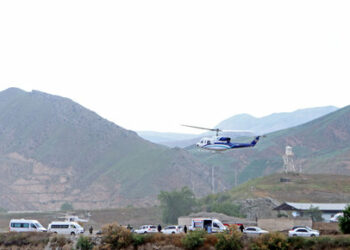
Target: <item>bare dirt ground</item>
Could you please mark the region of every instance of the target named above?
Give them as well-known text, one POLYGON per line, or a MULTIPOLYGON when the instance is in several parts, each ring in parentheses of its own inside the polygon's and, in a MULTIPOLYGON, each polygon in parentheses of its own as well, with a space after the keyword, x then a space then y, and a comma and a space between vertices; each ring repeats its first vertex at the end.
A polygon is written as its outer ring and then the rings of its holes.
POLYGON ((134 227, 137 227, 144 224, 161 224, 161 211, 159 207, 142 208, 126 207, 128 208, 94 210, 88 211, 82 210, 70 212, 55 211, 49 212, 8 213, 0 213, 0 232, 8 232, 9 225, 10 219, 19 219, 23 218, 28 219, 36 219, 46 228, 50 222, 59 220, 60 221, 64 220, 64 215, 76 215, 80 218, 89 218, 89 221, 86 223, 82 223, 86 231, 92 224, 95 231, 100 229, 103 225, 115 222, 117 222, 122 225, 127 225, 129 224, 134 227))

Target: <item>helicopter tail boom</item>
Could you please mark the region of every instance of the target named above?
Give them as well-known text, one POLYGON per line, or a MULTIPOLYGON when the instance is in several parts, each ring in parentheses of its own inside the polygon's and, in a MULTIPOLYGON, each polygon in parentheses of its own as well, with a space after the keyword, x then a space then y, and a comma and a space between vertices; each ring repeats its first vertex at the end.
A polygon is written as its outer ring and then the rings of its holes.
POLYGON ((251 146, 254 147, 259 140, 260 138, 260 136, 258 136, 251 142, 251 146))

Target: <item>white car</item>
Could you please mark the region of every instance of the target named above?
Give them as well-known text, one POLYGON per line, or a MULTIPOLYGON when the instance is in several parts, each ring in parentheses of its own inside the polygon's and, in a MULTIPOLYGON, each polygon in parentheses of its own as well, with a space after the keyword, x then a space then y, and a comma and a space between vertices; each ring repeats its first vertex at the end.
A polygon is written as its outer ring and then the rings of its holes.
POLYGON ((134 232, 138 234, 154 233, 157 233, 158 232, 157 227, 158 226, 152 225, 143 225, 142 227, 141 225, 139 229, 135 229, 134 232))
POLYGON ((243 230, 243 234, 244 233, 248 235, 258 235, 265 234, 269 233, 269 232, 258 227, 256 227, 250 226, 252 227, 248 227, 243 230))
POLYGON ((170 225, 172 226, 168 226, 161 230, 162 233, 167 234, 177 234, 183 232, 183 228, 181 226, 175 225, 170 225))
POLYGON ((314 230, 310 228, 306 227, 299 227, 289 231, 288 234, 289 237, 297 236, 304 237, 317 237, 319 236, 319 232, 318 230, 314 230))

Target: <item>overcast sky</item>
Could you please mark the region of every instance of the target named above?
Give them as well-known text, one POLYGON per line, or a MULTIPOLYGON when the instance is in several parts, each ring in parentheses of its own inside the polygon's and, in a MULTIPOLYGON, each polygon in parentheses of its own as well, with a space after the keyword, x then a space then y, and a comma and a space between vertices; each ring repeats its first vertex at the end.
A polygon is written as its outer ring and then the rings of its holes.
POLYGON ((350 104, 350 1, 309 1, 305 0, 297 1, 207 1, 203 0, 195 1, 146 1, 61 0, 57 1, 0 0, 0 91, 10 87, 18 87, 28 91, 34 89, 70 98, 121 126, 129 129, 196 133, 192 129, 178 126, 182 123, 208 127, 214 126, 222 120, 239 113, 247 113, 260 117, 271 113, 293 111, 301 108, 331 105, 342 107, 350 104))

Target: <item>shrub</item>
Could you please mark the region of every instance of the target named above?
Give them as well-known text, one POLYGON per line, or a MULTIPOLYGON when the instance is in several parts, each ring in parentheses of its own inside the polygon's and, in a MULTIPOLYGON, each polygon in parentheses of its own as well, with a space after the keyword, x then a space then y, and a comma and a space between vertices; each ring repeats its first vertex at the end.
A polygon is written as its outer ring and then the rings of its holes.
POLYGON ((137 234, 132 234, 132 242, 135 247, 142 245, 146 243, 146 237, 148 237, 147 235, 137 234))
POLYGON ((47 244, 49 240, 49 238, 46 233, 35 233, 31 232, 23 233, 9 232, 11 233, 7 233, 1 234, 0 240, 0 244, 6 246, 15 246, 19 247, 27 245, 34 246, 43 246, 47 244))
POLYGON ((280 233, 271 233, 269 234, 265 234, 254 241, 251 246, 251 249, 260 249, 279 250, 287 250, 288 248, 288 243, 287 238, 284 234, 280 233))
POLYGON ((103 227, 102 230, 103 237, 102 240, 102 245, 103 249, 104 247, 108 249, 118 249, 125 248, 132 244, 133 240, 133 237, 131 232, 127 229, 121 226, 120 226, 116 223, 112 224, 110 224, 103 227))
POLYGON ((350 238, 348 237, 337 237, 333 239, 333 243, 334 247, 346 248, 350 248, 350 238))
POLYGON ((333 243, 331 238, 327 237, 318 237, 320 238, 315 238, 309 239, 309 241, 313 241, 314 245, 316 245, 316 248, 319 249, 333 249, 333 243))
POLYGON ((217 236, 214 234, 207 234, 204 241, 204 249, 205 247, 210 248, 211 246, 215 246, 217 244, 218 240, 217 236))
POLYGON ((59 247, 60 248, 61 248, 66 245, 71 243, 71 240, 62 235, 57 235, 53 237, 50 242, 50 247, 55 248, 59 247))
POLYGON ((176 235, 171 235, 171 245, 175 246, 179 248, 183 248, 182 242, 183 236, 182 234, 174 234, 176 235))
POLYGON ((345 234, 349 234, 350 232, 350 205, 348 205, 345 209, 342 217, 339 217, 339 227, 341 231, 345 234))
POLYGON ((182 243, 185 249, 195 249, 203 245, 205 238, 206 232, 203 230, 197 230, 199 231, 194 231, 189 233, 182 239, 182 243))
POLYGON ((289 237, 287 240, 287 242, 292 249, 303 249, 303 248, 305 245, 306 239, 302 237, 289 237))
POLYGON ((93 243, 92 243, 90 238, 85 236, 80 236, 76 244, 76 248, 82 250, 92 250, 93 248, 93 243))
POLYGON ((225 233, 219 234, 217 235, 218 241, 215 247, 218 250, 230 250, 241 249, 243 246, 241 239, 241 233, 238 232, 238 231, 234 231, 230 233, 225 233))

